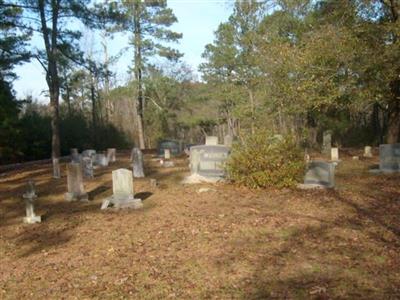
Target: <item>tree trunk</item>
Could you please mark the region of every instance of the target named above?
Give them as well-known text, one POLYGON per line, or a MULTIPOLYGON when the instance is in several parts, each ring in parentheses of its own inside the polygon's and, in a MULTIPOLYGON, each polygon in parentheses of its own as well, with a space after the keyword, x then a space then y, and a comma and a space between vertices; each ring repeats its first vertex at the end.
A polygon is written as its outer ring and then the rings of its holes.
POLYGON ((251 133, 254 134, 255 134, 255 108, 254 97, 253 92, 251 88, 248 89, 250 103, 251 109, 251 133))
POLYGON ((400 131, 400 101, 395 99, 390 103, 389 103, 388 124, 387 139, 387 143, 390 144, 396 143, 399 141, 400 131))

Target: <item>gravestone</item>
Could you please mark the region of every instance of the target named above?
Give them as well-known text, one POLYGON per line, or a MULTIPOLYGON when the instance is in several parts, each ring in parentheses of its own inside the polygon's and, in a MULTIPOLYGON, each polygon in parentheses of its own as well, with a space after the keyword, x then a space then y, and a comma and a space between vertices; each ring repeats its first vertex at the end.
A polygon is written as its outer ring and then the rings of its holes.
POLYGON ((380 171, 385 172, 400 172, 400 143, 395 143, 397 144, 381 144, 379 147, 379 167, 380 171))
POLYGON ((132 158, 133 172, 133 176, 136 178, 140 178, 145 177, 143 169, 143 155, 142 151, 138 148, 134 147, 136 148, 133 148, 131 156, 132 158))
POLYGON ((230 148, 222 145, 202 145, 200 146, 195 146, 191 147, 190 154, 190 166, 191 174, 197 174, 209 178, 224 178, 224 164, 228 157, 230 152, 230 148))
POLYGON ((114 148, 108 148, 107 151, 107 159, 109 163, 111 162, 115 162, 116 160, 116 149, 114 148))
POLYGON ((77 148, 72 148, 70 149, 71 157, 71 161, 74 162, 78 163, 80 160, 80 158, 79 153, 77 148))
POLYGON ((205 145, 210 145, 215 146, 213 145, 218 145, 219 141, 218 143, 218 137, 216 136, 206 136, 205 143, 205 145))
POLYGON ((312 161, 308 163, 306 172, 304 180, 304 185, 319 186, 329 188, 333 188, 335 185, 334 175, 335 169, 336 164, 322 161, 312 161))
POLYGON ((233 142, 233 137, 230 135, 225 135, 224 138, 224 146, 231 147, 233 142))
POLYGON ((88 197, 84 189, 81 164, 77 163, 71 163, 67 164, 67 191, 68 191, 65 195, 65 199, 68 201, 88 201, 88 197))
POLYGON ((181 152, 180 143, 174 140, 163 140, 159 142, 158 147, 158 156, 163 157, 164 157, 164 151, 165 149, 169 149, 172 156, 176 156, 180 154, 181 152))
POLYGON ((325 155, 329 155, 331 153, 332 137, 332 131, 328 130, 323 132, 323 142, 322 151, 325 155))
POLYGON ((131 208, 135 209, 140 208, 143 206, 141 199, 134 199, 133 181, 132 172, 126 169, 117 169, 112 172, 113 188, 113 194, 111 197, 104 199, 101 208, 102 210, 107 209, 112 204, 116 209, 125 208, 131 208))
POLYGON ((61 174, 59 160, 58 158, 53 158, 53 178, 59 179, 60 177, 61 179, 61 174))
POLYGON ((82 153, 83 156, 92 157, 96 154, 96 150, 90 149, 86 149, 88 150, 84 150, 82 153))
POLYGON ((365 146, 364 151, 364 152, 363 156, 369 158, 373 157, 372 151, 372 147, 370 146, 365 146))
POLYGON ((89 157, 82 157, 81 162, 83 172, 83 176, 86 178, 92 178, 94 177, 93 168, 93 163, 91 158, 89 157))
POLYGON ((333 147, 332 149, 331 147, 331 160, 333 161, 337 161, 335 162, 339 161, 339 149, 337 147, 333 147))
POLYGON ((25 203, 26 209, 26 217, 23 218, 23 222, 29 224, 40 223, 41 221, 41 216, 39 216, 35 215, 34 210, 34 202, 36 201, 37 197, 35 190, 35 185, 33 181, 29 180, 27 184, 27 191, 23 194, 23 198, 25 203))
POLYGON ((171 159, 171 153, 170 149, 164 149, 164 159, 168 160, 171 159))
POLYGON ((102 153, 99 153, 95 155, 95 164, 98 166, 104 167, 108 166, 108 160, 106 155, 102 153))

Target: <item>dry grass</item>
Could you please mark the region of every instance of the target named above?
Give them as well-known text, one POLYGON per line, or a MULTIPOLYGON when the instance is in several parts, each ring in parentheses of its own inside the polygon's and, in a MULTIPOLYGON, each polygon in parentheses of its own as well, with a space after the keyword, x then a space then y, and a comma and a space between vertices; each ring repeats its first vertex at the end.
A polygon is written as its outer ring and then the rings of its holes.
POLYGON ((375 161, 353 161, 348 157, 340 164, 337 174, 337 189, 331 191, 267 190, 254 191, 226 184, 182 186, 178 182, 187 174, 186 161, 179 160, 176 168, 160 168, 147 157, 147 178, 135 180, 135 190, 144 200, 144 208, 137 211, 100 211, 101 199, 111 194, 111 169, 130 166, 127 155, 111 166, 96 171, 94 179, 84 183, 91 200, 88 204, 64 202, 63 194, 66 190, 66 177, 59 180, 51 179, 48 165, 11 172, 0 178, 0 299, 83 299, 87 298, 110 299, 122 298, 141 299, 201 299, 205 298, 234 299, 293 299, 312 298, 400 299, 400 175, 371 175, 366 168, 375 161), (35 178, 38 187, 39 201, 36 212, 43 216, 43 222, 35 225, 23 225, 24 207, 21 196, 27 178, 35 178), (161 184, 158 188, 150 187, 149 178, 157 178, 161 184), (201 186, 213 187, 209 192, 197 193, 201 186))

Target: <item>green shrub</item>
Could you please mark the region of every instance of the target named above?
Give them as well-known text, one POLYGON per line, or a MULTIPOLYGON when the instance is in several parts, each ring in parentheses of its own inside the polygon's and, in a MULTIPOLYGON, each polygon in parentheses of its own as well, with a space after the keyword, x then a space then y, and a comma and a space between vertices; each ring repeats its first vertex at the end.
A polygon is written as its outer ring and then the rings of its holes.
POLYGON ((226 169, 229 179, 236 183, 244 185, 253 188, 278 187, 278 188, 291 187, 302 180, 304 174, 305 164, 302 150, 297 146, 292 138, 288 137, 275 137, 268 133, 260 132, 244 138, 242 142, 234 144, 232 150, 230 157, 226 164, 226 169))

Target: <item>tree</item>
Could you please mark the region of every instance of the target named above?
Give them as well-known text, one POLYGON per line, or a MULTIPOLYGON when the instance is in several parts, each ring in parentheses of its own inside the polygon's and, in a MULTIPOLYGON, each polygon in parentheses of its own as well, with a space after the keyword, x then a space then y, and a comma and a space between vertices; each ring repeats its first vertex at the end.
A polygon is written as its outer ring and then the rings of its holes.
POLYGON ((177 42, 183 35, 167 29, 177 21, 171 9, 167 7, 167 0, 148 0, 144 1, 138 0, 125 0, 118 6, 121 16, 118 20, 123 22, 122 29, 129 31, 132 35, 130 43, 134 50, 134 62, 133 71, 137 87, 136 107, 138 123, 137 122, 138 132, 138 140, 140 148, 145 148, 144 120, 144 113, 145 101, 143 93, 143 78, 146 68, 149 64, 152 57, 156 55, 163 57, 169 60, 176 61, 183 55, 171 47, 164 46, 161 42, 177 42))

